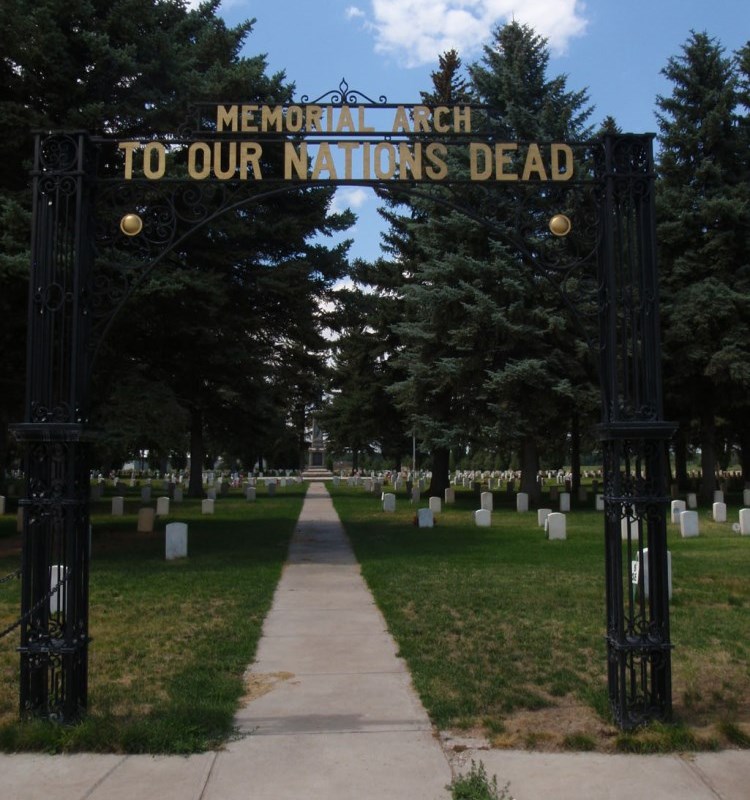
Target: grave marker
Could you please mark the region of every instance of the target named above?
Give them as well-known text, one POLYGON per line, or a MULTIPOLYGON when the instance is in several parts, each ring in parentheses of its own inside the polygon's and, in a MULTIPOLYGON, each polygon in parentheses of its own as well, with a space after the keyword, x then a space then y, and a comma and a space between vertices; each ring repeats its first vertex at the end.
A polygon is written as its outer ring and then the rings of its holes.
POLYGON ((558 512, 552 512, 547 516, 545 525, 548 539, 553 540, 566 540, 566 519, 565 514, 558 512))
POLYGON ((140 508, 138 513, 137 526, 137 532, 142 533, 151 533, 154 529, 154 509, 150 508, 140 508))
POLYGON ((484 508, 474 511, 474 517, 475 525, 479 527, 491 527, 491 510, 484 508))
POLYGON ((165 542, 165 560, 171 560, 187 557, 188 539, 188 524, 179 522, 173 522, 166 525, 165 542))
POLYGON ((699 520, 697 511, 687 510, 680 513, 680 530, 682 538, 699 537, 699 520))

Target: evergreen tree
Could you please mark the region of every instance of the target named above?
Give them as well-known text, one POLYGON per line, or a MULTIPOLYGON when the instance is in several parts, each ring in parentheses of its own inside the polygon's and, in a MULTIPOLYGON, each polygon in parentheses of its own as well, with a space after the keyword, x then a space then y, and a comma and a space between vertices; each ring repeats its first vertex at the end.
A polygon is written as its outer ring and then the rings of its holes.
MULTIPOLYGON (((220 0, 210 0, 191 10, 183 0, 122 0, 115 4, 101 0, 41 0, 30 7, 19 0, 0 0, 0 35, 3 45, 0 121, 7 134, 1 145, 0 156, 9 167, 0 182, 0 212, 4 233, 0 278, 4 283, 3 302, 10 304, 0 326, 0 343, 10 342, 5 359, 18 358, 20 376, 23 348, 17 333, 25 327, 25 303, 14 298, 26 296, 29 226, 27 180, 33 129, 77 129, 129 138, 174 130, 185 117, 188 101, 233 97, 265 103, 290 101, 293 90, 282 73, 267 76, 265 57, 242 58, 239 53, 252 29, 252 20, 230 28, 216 15, 220 0)), ((332 194, 329 190, 294 191, 236 210, 185 242, 138 288, 137 299, 103 347, 107 357, 98 359, 97 390, 100 399, 112 398, 119 389, 107 364, 117 360, 119 372, 132 368, 135 375, 166 385, 190 417, 194 439, 201 442, 206 424, 214 441, 237 439, 230 431, 252 432, 255 413, 275 406, 266 400, 281 350, 292 352, 295 342, 320 345, 318 304, 345 270, 345 246, 331 250, 309 244, 315 234, 341 230, 351 223, 351 214, 328 215, 332 194), (176 359, 174 354, 190 347, 191 359, 176 359), (271 346, 283 338, 284 349, 271 346)), ((0 397, 2 416, 9 420, 20 420, 20 380, 0 397)), ((199 473, 203 459, 196 451, 195 465, 199 473)))
POLYGON ((659 110, 658 218, 663 314, 666 397, 669 415, 679 420, 681 431, 676 443, 685 446, 693 420, 698 424, 703 476, 700 491, 703 500, 710 501, 715 487, 717 459, 716 427, 718 418, 735 418, 739 407, 746 416, 750 373, 750 315, 748 308, 750 277, 747 243, 747 141, 738 122, 738 87, 732 59, 726 57, 719 43, 704 33, 692 32, 680 55, 670 58, 663 72, 672 83, 672 94, 656 99, 659 110))

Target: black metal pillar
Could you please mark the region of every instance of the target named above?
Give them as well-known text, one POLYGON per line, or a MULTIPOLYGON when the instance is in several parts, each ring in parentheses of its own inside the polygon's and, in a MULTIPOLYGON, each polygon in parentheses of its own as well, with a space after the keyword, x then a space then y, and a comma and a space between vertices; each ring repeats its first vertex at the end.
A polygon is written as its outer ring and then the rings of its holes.
POLYGON ((89 514, 89 483, 87 421, 90 281, 92 265, 91 198, 94 152, 85 133, 36 136, 33 181, 33 216, 27 352, 27 391, 24 423, 12 427, 15 437, 25 448, 26 493, 21 502, 24 520, 20 661, 20 714, 73 722, 81 716, 87 704, 89 514))
POLYGON ((657 273, 655 251, 654 170, 651 136, 611 135, 604 137, 603 160, 598 166, 603 194, 600 198, 600 242, 598 258, 602 423, 600 428, 604 473, 608 679, 610 704, 616 723, 626 731, 648 721, 668 719, 671 713, 671 652, 669 616, 666 516, 669 499, 667 492, 667 447, 675 426, 663 420, 657 273))

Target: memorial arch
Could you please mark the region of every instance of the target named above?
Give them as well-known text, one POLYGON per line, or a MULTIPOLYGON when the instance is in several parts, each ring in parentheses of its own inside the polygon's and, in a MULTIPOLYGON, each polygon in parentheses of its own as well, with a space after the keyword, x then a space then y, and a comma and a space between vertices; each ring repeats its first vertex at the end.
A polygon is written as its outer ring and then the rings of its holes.
POLYGON ((32 246, 28 327, 27 394, 24 420, 12 429, 25 451, 25 475, 20 664, 20 713, 74 722, 87 707, 89 520, 89 382, 95 355, 111 321, 136 286, 173 248, 221 215, 279 194, 315 186, 365 185, 397 197, 408 194, 464 212, 516 250, 530 270, 553 283, 584 334, 598 366, 601 386, 600 438, 603 455, 607 670, 610 702, 616 722, 625 730, 671 714, 671 651, 667 573, 667 450, 674 426, 663 420, 655 243, 653 136, 611 133, 587 142, 498 142, 493 130, 494 110, 482 106, 433 107, 374 100, 342 83, 337 90, 294 104, 270 106, 240 102, 195 104, 180 129, 135 140, 66 132, 39 133, 34 141, 32 246), (516 214, 512 226, 493 217, 493 197, 510 192, 516 214), (630 563, 645 556, 649 567, 632 584, 630 563), (464 197, 469 188, 480 200, 467 206, 464 197))

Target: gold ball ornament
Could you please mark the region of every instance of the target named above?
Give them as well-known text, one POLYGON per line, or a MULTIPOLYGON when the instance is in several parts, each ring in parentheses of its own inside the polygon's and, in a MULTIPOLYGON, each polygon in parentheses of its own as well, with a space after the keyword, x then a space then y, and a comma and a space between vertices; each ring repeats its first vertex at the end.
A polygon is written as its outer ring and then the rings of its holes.
POLYGON ((120 228, 123 233, 128 236, 135 236, 139 234, 143 227, 143 221, 137 214, 132 213, 124 215, 120 222, 120 228))
POLYGON ((551 218, 549 224, 549 228, 552 234, 556 236, 561 237, 568 235, 571 230, 572 226, 571 220, 566 216, 562 214, 557 214, 551 218))

